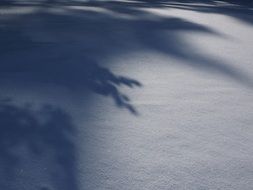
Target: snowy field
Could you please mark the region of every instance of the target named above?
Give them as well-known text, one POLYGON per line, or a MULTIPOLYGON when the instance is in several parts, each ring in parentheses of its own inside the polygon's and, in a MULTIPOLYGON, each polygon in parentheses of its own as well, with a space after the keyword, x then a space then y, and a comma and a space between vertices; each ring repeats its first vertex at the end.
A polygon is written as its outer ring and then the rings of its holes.
POLYGON ((241 6, 220 1, 137 1, 132 0, 104 1, 70 1, 60 2, 56 0, 11 1, 3 0, 0 4, 0 190, 7 190, 240 190, 253 190, 253 9, 248 6, 241 6))

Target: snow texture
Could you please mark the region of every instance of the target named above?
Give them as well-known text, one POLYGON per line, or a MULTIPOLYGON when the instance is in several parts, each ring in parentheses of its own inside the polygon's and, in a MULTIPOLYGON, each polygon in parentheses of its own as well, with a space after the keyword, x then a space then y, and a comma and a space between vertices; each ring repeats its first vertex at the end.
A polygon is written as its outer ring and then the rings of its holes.
POLYGON ((3 0, 0 4, 0 190, 171 190, 253 190, 253 20, 253 9, 248 5, 232 4, 220 1, 140 1, 128 0, 106 1, 67 1, 53 0, 7 1, 3 0))

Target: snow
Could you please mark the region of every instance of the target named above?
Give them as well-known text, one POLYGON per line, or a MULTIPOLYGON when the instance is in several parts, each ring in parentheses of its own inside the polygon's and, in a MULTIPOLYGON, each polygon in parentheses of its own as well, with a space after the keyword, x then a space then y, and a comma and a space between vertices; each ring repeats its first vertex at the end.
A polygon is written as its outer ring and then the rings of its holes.
POLYGON ((170 2, 102 1, 50 4, 41 0, 37 5, 28 1, 21 4, 14 2, 0 6, 0 127, 0 189, 11 190, 115 190, 119 189, 126 190, 159 190, 234 189, 251 190, 253 186, 253 53, 253 22, 252 9, 230 4, 212 1, 185 3, 170 2))

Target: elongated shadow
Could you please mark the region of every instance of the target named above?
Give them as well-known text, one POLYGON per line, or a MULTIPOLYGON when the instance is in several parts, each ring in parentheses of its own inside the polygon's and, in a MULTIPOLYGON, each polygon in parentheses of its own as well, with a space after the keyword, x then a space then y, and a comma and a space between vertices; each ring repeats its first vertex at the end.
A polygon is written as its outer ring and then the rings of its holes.
MULTIPOLYGON (((81 66, 85 70, 89 71, 91 67, 98 68, 90 70, 96 70, 98 74, 92 76, 94 80, 100 80, 99 91, 97 83, 91 82, 89 84, 85 82, 93 92, 112 97, 118 106, 126 108, 134 113, 133 108, 124 96, 120 94, 119 84, 122 77, 112 73, 101 60, 96 61, 96 57, 113 57, 120 56, 129 52, 138 51, 140 47, 161 52, 170 56, 183 60, 180 63, 193 68, 217 73, 231 79, 248 87, 252 88, 253 81, 252 77, 247 75, 241 68, 232 66, 224 61, 214 59, 201 53, 202 52, 193 54, 188 50, 195 47, 191 44, 184 41, 180 36, 179 31, 188 32, 204 33, 222 38, 228 37, 206 26, 176 17, 165 17, 146 12, 142 8, 156 7, 161 8, 177 8, 231 15, 239 19, 248 18, 249 24, 252 19, 252 11, 243 9, 215 6, 217 2, 211 0, 203 1, 201 5, 191 4, 194 2, 200 3, 200 1, 183 0, 174 2, 169 0, 149 1, 144 0, 140 1, 127 2, 119 1, 91 1, 87 2, 79 1, 54 1, 42 1, 41 5, 51 5, 56 9, 59 3, 63 3, 62 14, 55 12, 48 12, 48 8, 42 8, 42 11, 34 13, 32 17, 26 16, 17 19, 9 28, 0 30, 2 47, 0 47, 0 55, 7 55, 17 51, 26 52, 25 57, 16 58, 23 61, 21 64, 7 58, 3 60, 1 64, 5 64, 13 68, 21 67, 29 69, 33 64, 42 71, 41 77, 47 72, 65 73, 65 78, 69 78, 69 82, 62 77, 65 84, 72 82, 70 86, 74 86, 88 79, 87 77, 79 77, 83 75, 89 76, 87 73, 81 74, 79 69, 67 69, 71 73, 66 73, 66 60, 65 55, 76 57, 78 59, 67 63, 75 68, 81 66), (27 58, 28 56, 33 57, 37 56, 37 59, 27 58), (110 78, 101 77, 101 73, 110 78), (108 82, 100 82, 103 78, 108 82), (79 81, 70 77, 79 78, 79 81), (55 58, 52 54, 58 54, 55 58), (35 52, 30 49, 37 49, 35 52), (44 58, 50 58, 43 61, 44 58), (117 78, 118 82, 114 79, 117 78)), ((60 81, 55 76, 51 76, 49 82, 60 81)), ((140 82, 134 81, 131 86, 140 86, 140 82)))

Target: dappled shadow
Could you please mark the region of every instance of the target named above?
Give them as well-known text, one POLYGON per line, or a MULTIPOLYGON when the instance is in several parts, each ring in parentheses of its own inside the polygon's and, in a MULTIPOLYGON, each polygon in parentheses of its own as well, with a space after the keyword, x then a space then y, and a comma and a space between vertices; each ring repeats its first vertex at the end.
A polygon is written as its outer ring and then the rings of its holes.
MULTIPOLYGON (((122 87, 132 88, 141 86, 146 81, 140 81, 123 70, 123 75, 116 72, 111 68, 114 63, 110 65, 111 58, 123 56, 128 57, 129 53, 142 51, 157 52, 180 60, 178 64, 207 72, 214 72, 219 74, 246 86, 253 87, 252 77, 246 75, 241 69, 224 62, 205 55, 201 53, 192 52, 193 45, 182 38, 182 32, 200 33, 222 38, 230 38, 204 25, 174 16, 161 16, 144 10, 150 8, 174 8, 225 14, 241 19, 251 24, 252 16, 251 10, 235 12, 242 9, 230 7, 216 7, 214 1, 205 1, 206 5, 199 5, 189 4, 195 1, 116 1, 90 1, 86 2, 66 1, 37 1, 12 1, 1 1, 1 5, 0 30, 0 85, 11 84, 11 88, 22 86, 22 90, 27 91, 41 86, 52 87, 58 86, 63 87, 74 93, 80 93, 81 98, 85 99, 88 93, 98 94, 112 99, 116 106, 127 110, 133 114, 138 114, 137 109, 122 87)), ((1 153, 0 162, 1 166, 0 175, 0 189, 23 190, 38 189, 42 190, 51 189, 46 186, 42 186, 35 180, 36 187, 26 188, 22 181, 33 181, 33 179, 41 179, 41 183, 48 184, 55 189, 68 189, 77 190, 78 188, 75 164, 75 141, 71 138, 75 132, 71 117, 62 109, 48 105, 36 110, 29 106, 17 106, 8 101, 1 101, 0 106, 0 149, 1 153), (33 160, 29 164, 24 160, 33 160), (44 167, 35 168, 39 165, 44 167)), ((85 109, 89 112, 91 105, 86 105, 85 109)), ((65 99, 65 94, 61 94, 61 98, 65 99)))
POLYGON ((188 2, 184 3, 172 2, 174 3, 168 2, 163 2, 163 7, 170 8, 180 9, 185 10, 200 12, 204 13, 217 14, 224 15, 240 20, 238 21, 243 21, 247 23, 248 24, 253 24, 253 8, 252 10, 253 5, 253 1, 236 1, 230 0, 232 1, 208 1, 208 3, 205 3, 198 1, 202 4, 194 4, 193 1, 188 2))
POLYGON ((9 100, 1 100, 0 105, 0 149, 1 153, 0 160, 0 189, 13 190, 56 189, 68 190, 71 189, 76 190, 78 189, 78 185, 76 181, 76 172, 75 145, 73 142, 73 138, 75 134, 75 127, 73 126, 71 117, 66 113, 62 109, 48 105, 46 105, 38 109, 33 108, 32 105, 22 106, 18 106, 14 104, 9 100), (29 184, 24 182, 29 180, 29 184))
MULTIPOLYGON (((32 6, 28 6, 29 10, 25 9, 18 17, 13 16, 9 18, 7 13, 7 19, 2 18, 1 23, 5 26, 0 28, 1 40, 0 54, 1 56, 1 73, 5 73, 21 72, 25 73, 23 77, 28 78, 35 83, 39 81, 58 84, 72 88, 76 86, 81 87, 87 87, 94 92, 104 95, 112 97, 118 106, 126 108, 135 114, 134 108, 125 96, 120 91, 120 84, 124 85, 131 83, 131 86, 140 86, 140 82, 128 78, 126 83, 126 78, 113 73, 104 61, 104 58, 121 56, 131 52, 137 52, 142 49, 157 51, 169 56, 184 60, 179 63, 208 72, 214 72, 227 77, 249 87, 253 86, 252 78, 248 76, 239 68, 234 67, 229 64, 207 56, 201 53, 193 53, 188 50, 194 47, 182 39, 179 32, 187 32, 204 33, 222 38, 228 38, 227 36, 216 31, 206 26, 173 16, 167 17, 150 13, 143 9, 143 7, 176 8, 177 4, 171 1, 135 1, 131 2, 117 1, 105 1, 107 2, 95 1, 82 2, 74 1, 55 1, 41 1, 40 5, 32 6), (89 76, 92 69, 93 75, 89 76)), ((187 7, 191 10, 195 5, 197 10, 200 10, 202 5, 189 4, 194 1, 179 1, 178 5, 182 8, 187 7)), ((205 1, 209 10, 219 10, 220 6, 208 6, 215 3, 214 1, 205 1)), ((16 7, 21 10, 26 4, 16 7)))
MULTIPOLYGON (((130 8, 132 9, 145 7, 148 8, 175 8, 189 10, 198 11, 208 13, 214 13, 227 15, 232 17, 252 23, 253 5, 253 0, 223 0, 219 1, 213 0, 141 0, 121 1, 109 0, 105 1, 95 0, 90 1, 74 0, 26 0, 22 1, 16 0, 1 0, 0 5, 18 5, 25 6, 30 5, 53 6, 65 5, 82 6, 94 6, 105 7, 108 9, 114 9, 114 11, 117 6, 117 11, 125 11, 130 8)), ((134 12, 138 14, 138 11, 134 12)))
POLYGON ((59 63, 61 65, 56 65, 48 63, 43 63, 39 64, 37 63, 31 62, 12 64, 4 64, 0 65, 0 71, 2 78, 6 78, 13 83, 20 84, 20 82, 24 83, 27 87, 31 86, 35 86, 40 84, 57 85, 65 87, 73 91, 77 91, 81 89, 83 91, 89 90, 98 94, 105 96, 111 97, 114 101, 117 106, 129 110, 132 114, 137 114, 137 112, 133 105, 131 105, 130 98, 119 90, 120 86, 125 86, 129 88, 140 87, 141 83, 136 80, 127 77, 121 76, 116 75, 106 68, 102 67, 95 63, 91 61, 83 59, 83 63, 63 61, 59 63), (17 75, 13 75, 14 72, 17 75))

